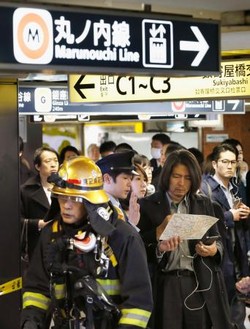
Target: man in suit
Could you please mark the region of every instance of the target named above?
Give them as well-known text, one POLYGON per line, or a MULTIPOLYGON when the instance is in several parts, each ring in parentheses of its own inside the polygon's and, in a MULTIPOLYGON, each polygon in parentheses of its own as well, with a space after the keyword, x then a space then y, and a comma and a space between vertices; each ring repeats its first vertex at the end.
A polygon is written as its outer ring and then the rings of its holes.
POLYGON ((32 255, 40 234, 40 230, 46 225, 44 218, 49 209, 51 202, 51 191, 52 185, 47 180, 50 175, 54 172, 57 172, 59 168, 59 157, 56 151, 49 147, 41 147, 36 150, 34 154, 34 166, 38 174, 28 179, 21 187, 21 213, 23 236, 22 247, 26 250, 29 260, 31 259, 32 255))

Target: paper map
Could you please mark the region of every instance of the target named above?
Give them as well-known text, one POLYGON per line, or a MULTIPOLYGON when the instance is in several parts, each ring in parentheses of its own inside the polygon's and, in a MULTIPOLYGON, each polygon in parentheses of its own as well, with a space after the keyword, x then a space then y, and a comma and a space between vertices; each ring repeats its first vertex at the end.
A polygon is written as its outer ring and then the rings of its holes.
POLYGON ((211 226, 213 226, 218 220, 217 218, 210 216, 205 215, 183 214, 173 214, 173 216, 167 225, 165 229, 160 237, 160 240, 165 240, 170 238, 174 236, 180 236, 181 239, 186 240, 197 239, 201 239, 211 226))

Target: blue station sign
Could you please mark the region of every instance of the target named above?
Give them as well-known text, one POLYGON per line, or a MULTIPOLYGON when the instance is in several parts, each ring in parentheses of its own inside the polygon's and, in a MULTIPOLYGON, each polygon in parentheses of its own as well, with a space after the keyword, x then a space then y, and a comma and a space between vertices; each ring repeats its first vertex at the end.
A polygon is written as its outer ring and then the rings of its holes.
POLYGON ((245 104, 244 100, 207 100, 164 102, 146 102, 128 103, 110 104, 89 104, 71 103, 69 100, 68 88, 61 86, 19 86, 18 99, 18 110, 20 115, 39 115, 58 116, 67 114, 84 115, 136 115, 140 114, 154 116, 170 115, 176 118, 186 119, 192 114, 197 114, 204 115, 209 113, 222 114, 245 114, 245 104))
POLYGON ((70 72, 101 73, 121 73, 128 72, 133 73, 161 75, 192 75, 219 74, 220 62, 220 28, 219 21, 193 19, 186 17, 180 17, 142 12, 115 11, 72 8, 54 7, 32 7, 10 4, 6 5, 0 4, 0 42, 2 46, 0 52, 0 67, 10 70, 27 70, 31 71, 44 70, 45 68, 70 72))

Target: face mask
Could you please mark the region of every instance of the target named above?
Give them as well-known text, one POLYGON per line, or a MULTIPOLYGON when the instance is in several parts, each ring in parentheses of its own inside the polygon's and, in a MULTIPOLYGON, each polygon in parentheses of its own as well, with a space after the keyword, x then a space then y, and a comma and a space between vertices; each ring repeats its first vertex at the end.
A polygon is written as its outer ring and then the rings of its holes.
POLYGON ((151 154, 152 158, 157 159, 159 159, 161 156, 161 149, 159 148, 151 148, 151 154))

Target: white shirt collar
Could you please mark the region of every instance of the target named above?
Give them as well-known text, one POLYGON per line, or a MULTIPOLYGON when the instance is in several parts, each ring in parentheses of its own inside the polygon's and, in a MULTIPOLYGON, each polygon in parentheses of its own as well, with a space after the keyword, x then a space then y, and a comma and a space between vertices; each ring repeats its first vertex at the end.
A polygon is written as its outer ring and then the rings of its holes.
POLYGON ((229 181, 228 187, 224 185, 221 179, 215 174, 214 176, 213 174, 213 177, 215 180, 221 187, 230 191, 233 189, 233 186, 231 182, 229 181))
POLYGON ((112 204, 117 207, 121 208, 121 206, 119 200, 107 192, 105 193, 107 193, 112 204))

